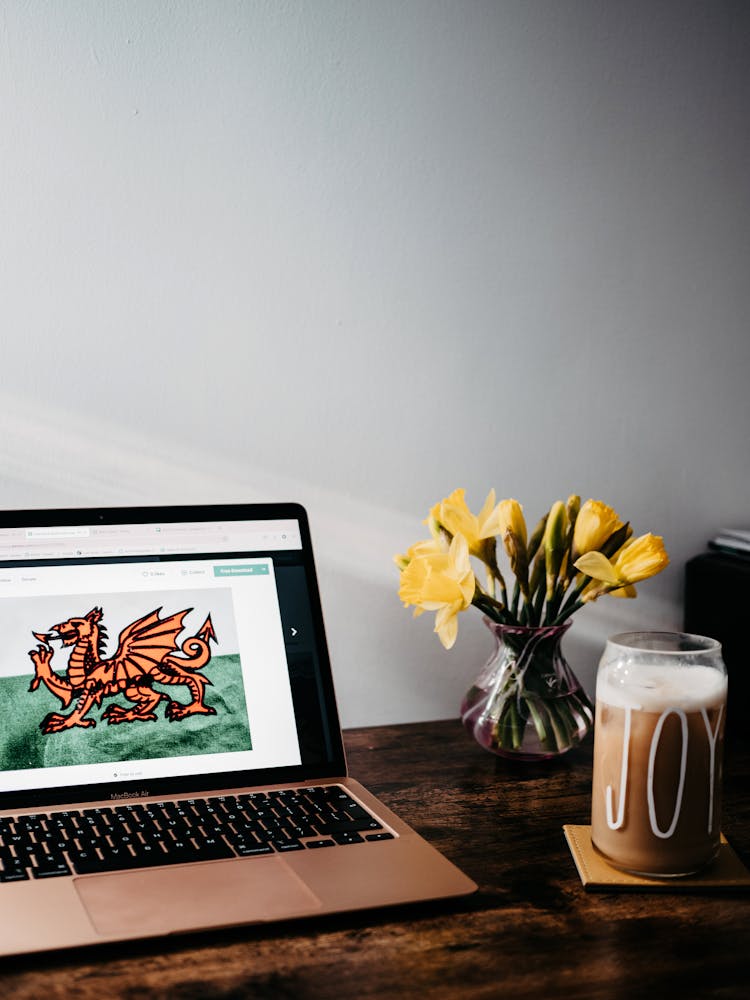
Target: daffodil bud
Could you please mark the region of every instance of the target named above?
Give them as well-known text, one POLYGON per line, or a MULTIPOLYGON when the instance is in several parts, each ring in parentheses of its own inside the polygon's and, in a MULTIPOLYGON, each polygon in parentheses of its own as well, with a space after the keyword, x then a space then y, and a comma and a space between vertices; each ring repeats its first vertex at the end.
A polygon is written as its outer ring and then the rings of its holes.
POLYGON ((580 509, 580 496, 574 494, 569 496, 566 505, 566 512, 568 521, 565 542, 565 550, 559 574, 560 578, 563 582, 563 589, 567 589, 573 572, 573 566, 570 556, 574 528, 580 509))
POLYGON ((576 495, 570 495, 566 505, 566 510, 568 515, 570 531, 574 528, 581 506, 580 496, 576 495))
POLYGON ((530 595, 533 599, 533 596, 544 579, 545 569, 545 561, 543 552, 539 552, 533 564, 529 582, 529 587, 530 595))
POLYGON ((522 505, 514 499, 508 499, 500 502, 497 507, 496 522, 499 534, 504 537, 509 530, 513 532, 519 544, 526 545, 527 530, 522 505))
POLYGON ((546 596, 549 601, 552 597, 566 548, 566 538, 568 523, 567 514, 565 506, 561 501, 557 501, 551 508, 544 535, 544 545, 546 569, 547 591, 546 596))
POLYGON ((498 532, 502 539, 505 550, 510 560, 512 571, 517 578, 524 595, 528 594, 528 559, 526 543, 526 526, 522 506, 515 499, 508 499, 500 502, 497 506, 495 514, 495 521, 498 532))
POLYGON ((528 599, 528 560, 526 547, 522 539, 519 539, 512 529, 508 528, 505 533, 503 540, 505 549, 510 560, 511 569, 518 581, 522 593, 528 599))

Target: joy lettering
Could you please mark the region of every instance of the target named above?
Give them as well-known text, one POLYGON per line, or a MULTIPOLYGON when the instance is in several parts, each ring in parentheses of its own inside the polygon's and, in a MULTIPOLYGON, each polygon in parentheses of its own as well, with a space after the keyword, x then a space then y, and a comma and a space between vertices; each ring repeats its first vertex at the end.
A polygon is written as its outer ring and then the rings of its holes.
MULTIPOLYGON (((667 839, 673 835, 679 819, 683 796, 687 764, 688 738, 688 722, 686 713, 682 709, 668 708, 661 713, 652 735, 649 752, 647 780, 647 796, 650 827, 655 837, 667 839), (674 809, 670 824, 664 830, 659 827, 656 816, 654 789, 654 769, 663 727, 670 714, 679 717, 681 730, 680 769, 674 809)), ((612 830, 620 829, 624 823, 626 802, 628 791, 628 773, 632 714, 633 710, 630 706, 625 711, 625 720, 617 812, 614 807, 614 790, 611 784, 607 786, 605 792, 606 819, 608 827, 612 830)), ((715 777, 716 744, 723 712, 723 704, 719 709, 714 729, 712 730, 707 710, 701 707, 700 713, 703 720, 709 747, 708 804, 707 827, 709 836, 713 829, 713 808, 715 777)))

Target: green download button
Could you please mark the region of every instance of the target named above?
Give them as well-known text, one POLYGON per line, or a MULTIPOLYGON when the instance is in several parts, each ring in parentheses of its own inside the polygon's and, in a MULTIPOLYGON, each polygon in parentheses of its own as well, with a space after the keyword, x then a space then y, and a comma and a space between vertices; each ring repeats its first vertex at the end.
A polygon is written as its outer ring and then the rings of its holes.
POLYGON ((231 577, 255 575, 269 575, 269 569, 267 564, 241 564, 237 565, 232 565, 214 566, 214 576, 226 578, 231 577))

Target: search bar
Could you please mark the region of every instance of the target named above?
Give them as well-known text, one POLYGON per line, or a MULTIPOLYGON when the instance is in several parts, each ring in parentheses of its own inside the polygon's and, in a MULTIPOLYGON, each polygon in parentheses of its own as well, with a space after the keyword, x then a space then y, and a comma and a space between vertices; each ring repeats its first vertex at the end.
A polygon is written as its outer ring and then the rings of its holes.
POLYGON ((90 536, 90 527, 82 526, 54 527, 32 528, 26 529, 26 538, 30 540, 41 539, 86 538, 90 536))

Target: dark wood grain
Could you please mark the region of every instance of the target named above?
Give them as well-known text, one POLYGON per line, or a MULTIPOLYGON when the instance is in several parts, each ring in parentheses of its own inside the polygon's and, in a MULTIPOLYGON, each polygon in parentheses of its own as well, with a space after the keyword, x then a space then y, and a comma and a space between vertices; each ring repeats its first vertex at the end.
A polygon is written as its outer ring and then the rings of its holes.
MULTIPOLYGON (((480 884, 477 895, 457 903, 426 905, 279 925, 16 959, 0 963, 1 996, 33 1000, 77 997, 274 998, 301 1000, 362 997, 611 998, 653 996, 747 998, 750 993, 750 894, 685 894, 585 893, 561 833, 563 823, 588 823, 592 748, 587 745, 550 764, 512 765, 491 756, 474 744, 455 721, 353 730, 346 734, 350 771, 480 884)), ((750 856, 750 752, 738 744, 727 753, 723 830, 746 864, 750 856)))

